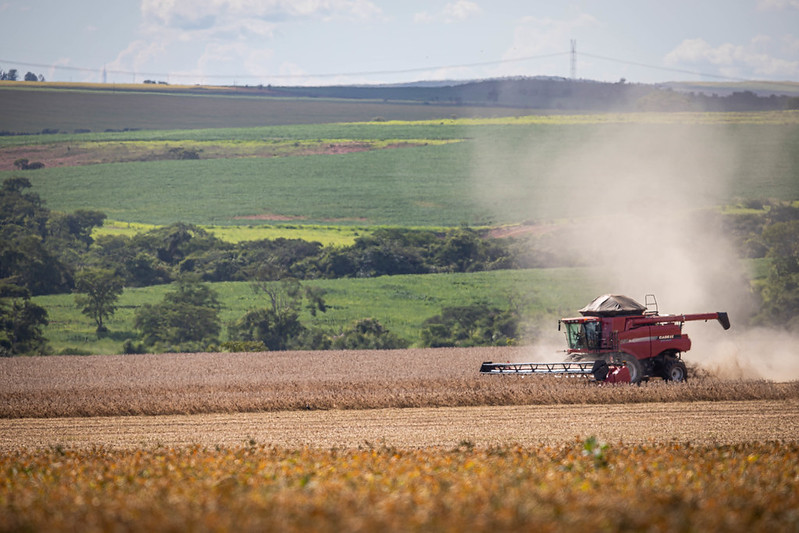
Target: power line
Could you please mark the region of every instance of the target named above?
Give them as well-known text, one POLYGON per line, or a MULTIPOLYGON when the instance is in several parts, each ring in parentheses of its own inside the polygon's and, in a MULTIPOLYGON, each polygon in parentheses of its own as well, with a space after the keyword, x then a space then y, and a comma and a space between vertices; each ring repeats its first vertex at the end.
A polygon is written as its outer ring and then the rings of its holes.
POLYGON ((665 71, 675 72, 685 74, 722 79, 730 81, 750 81, 744 78, 739 78, 688 70, 651 65, 632 61, 618 59, 582 52, 581 55, 587 57, 640 67, 665 71))
POLYGON ((106 72, 110 74, 167 78, 195 78, 199 77, 213 79, 260 79, 264 78, 275 79, 327 78, 336 77, 384 75, 393 74, 404 74, 434 70, 478 67, 521 62, 543 59, 565 55, 570 52, 559 52, 546 54, 516 58, 452 65, 421 67, 406 69, 371 71, 365 71, 311 74, 283 74, 267 75, 237 74, 185 74, 140 72, 121 70, 111 70, 61 65, 50 65, 6 60, 0 58, 0 63, 13 64, 28 67, 65 70, 92 73, 106 72))
MULTIPOLYGON (((175 79, 187 78, 222 79, 296 79, 386 75, 415 73, 436 70, 480 67, 531 61, 569 55, 571 78, 576 79, 577 58, 576 40, 572 39, 570 51, 560 52, 497 60, 450 65, 445 65, 389 70, 344 72, 312 74, 274 74, 264 75, 242 74, 193 74, 140 72, 125 70, 112 70, 64 65, 52 65, 0 59, 0 63, 17 65, 28 67, 91 73, 97 73, 117 75, 175 79)), ((751 81, 744 78, 727 76, 692 70, 666 67, 583 52, 579 52, 580 56, 644 68, 736 82, 751 81)), ((768 81, 777 84, 781 81, 768 81)))

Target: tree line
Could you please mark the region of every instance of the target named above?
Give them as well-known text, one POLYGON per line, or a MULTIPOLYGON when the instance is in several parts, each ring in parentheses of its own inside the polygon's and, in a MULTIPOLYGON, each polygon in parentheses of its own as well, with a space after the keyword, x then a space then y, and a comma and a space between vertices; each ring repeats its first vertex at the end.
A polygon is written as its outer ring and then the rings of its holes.
POLYGON ((0 284, 10 284, 27 289, 33 295, 65 293, 76 289, 76 273, 89 267, 113 271, 125 287, 141 287, 170 283, 185 274, 196 274, 203 282, 336 278, 448 272, 465 272, 538 266, 534 258, 518 253, 511 240, 492 239, 471 228, 463 227, 438 231, 391 228, 381 228, 358 238, 351 246, 324 246, 317 242, 281 238, 229 243, 192 224, 176 223, 132 236, 104 235, 92 237, 93 230, 102 225, 106 218, 104 213, 92 210, 78 210, 72 213, 59 213, 47 209, 27 178, 13 177, 5 180, 0 188, 0 284))
MULTIPOLYGON (((468 226, 438 231, 382 227, 346 246, 327 246, 298 239, 268 239, 235 243, 224 242, 200 227, 177 223, 132 236, 92 235, 94 229, 102 225, 107 215, 93 209, 62 213, 48 210, 26 177, 11 177, 0 185, 0 355, 46 352, 42 329, 47 323, 47 311, 31 301, 33 295, 75 292, 77 306, 95 325, 98 336, 107 332, 105 322, 112 314, 124 288, 176 283, 160 304, 143 306, 136 314, 135 325, 140 339, 126 341, 124 351, 268 350, 350 348, 395 348, 407 345, 370 316, 339 332, 313 330, 300 322, 300 311, 326 312, 324 293, 301 284, 311 279, 476 271, 580 264, 581 259, 531 251, 530 242, 492 238, 468 226), (228 340, 220 344, 219 300, 208 282, 247 281, 269 304, 227 324, 228 340)), ((745 256, 769 258, 769 274, 755 286, 762 303, 755 322, 799 329, 799 208, 789 204, 759 205, 758 211, 725 219, 745 256)), ((503 310, 480 302, 445 309, 424 323, 419 342, 425 346, 463 346, 513 343, 519 337, 521 312, 512 306, 503 310)))
MULTIPOLYGON (((301 281, 310 279, 475 271, 530 266, 530 259, 515 252, 509 241, 491 239, 468 227, 440 231, 382 228, 360 237, 351 246, 327 246, 298 239, 268 239, 235 243, 224 242, 198 226, 177 223, 132 236, 92 235, 94 229, 102 225, 107 216, 100 211, 80 210, 67 214, 49 210, 25 177, 6 178, 0 189, 0 310, 3 319, 1 343, 3 355, 41 352, 47 348, 40 329, 47 324, 47 312, 29 300, 34 295, 76 292, 76 305, 95 323, 98 336, 107 332, 105 322, 115 311, 116 302, 124 287, 141 287, 176 282, 176 291, 168 293, 161 304, 143 307, 136 315, 136 327, 141 339, 127 342, 124 351, 223 349, 249 349, 396 348, 408 344, 369 316, 338 332, 310 331, 299 319, 303 304, 313 313, 327 311, 323 293, 301 285, 301 281), (254 289, 267 296, 268 306, 250 312, 228 326, 228 345, 218 345, 221 330, 218 297, 207 282, 250 281, 254 289)), ((431 345, 472 343, 478 337, 442 339, 428 333, 431 345)))
MULTIPOLYGON (((19 73, 17 69, 10 69, 7 71, 0 69, 0 81, 19 81, 19 73)), ((29 71, 23 77, 24 81, 42 82, 46 81, 43 75, 34 73, 29 71)))

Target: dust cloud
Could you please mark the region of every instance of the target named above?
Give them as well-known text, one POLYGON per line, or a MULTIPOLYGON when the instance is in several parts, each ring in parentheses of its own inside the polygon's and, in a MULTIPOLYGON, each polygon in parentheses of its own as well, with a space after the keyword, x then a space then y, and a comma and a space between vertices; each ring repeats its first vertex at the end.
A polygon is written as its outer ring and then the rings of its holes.
MULTIPOLYGON (((489 149, 479 154, 475 168, 476 181, 490 174, 491 185, 477 183, 478 194, 490 189, 490 202, 501 206, 503 190, 509 202, 518 201, 524 186, 532 211, 542 207, 555 210, 545 215, 564 226, 557 245, 560 255, 580 258, 595 271, 597 285, 607 288, 602 292, 624 294, 643 302, 645 294, 656 294, 661 314, 673 314, 728 311, 733 326, 724 332, 718 323, 687 322, 684 329, 693 339, 693 349, 685 355, 687 361, 729 378, 799 379, 798 338, 769 329, 751 329, 746 326, 756 310, 756 299, 750 287, 747 273, 730 240, 719 226, 711 209, 730 202, 730 186, 740 153, 722 126, 696 125, 617 124, 593 127, 590 134, 567 148, 556 150, 530 150, 521 163, 506 165, 489 149)), ((548 336, 543 347, 533 347, 535 360, 553 360, 554 350, 563 350, 562 333, 556 346, 548 336)), ((585 304, 600 294, 585 294, 585 304)), ((538 214, 531 211, 529 219, 541 219, 538 214)))

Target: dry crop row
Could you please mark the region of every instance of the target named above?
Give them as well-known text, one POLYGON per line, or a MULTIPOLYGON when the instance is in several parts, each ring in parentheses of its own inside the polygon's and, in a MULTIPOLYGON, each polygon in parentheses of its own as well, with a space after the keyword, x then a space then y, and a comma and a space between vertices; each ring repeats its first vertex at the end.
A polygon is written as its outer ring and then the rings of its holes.
POLYGON ((302 410, 273 412, 187 415, 0 419, 0 452, 61 447, 86 450, 94 448, 133 450, 155 447, 236 446, 252 441, 289 449, 308 447, 319 449, 354 449, 375 443, 406 449, 433 447, 453 448, 463 441, 471 442, 475 447, 486 448, 514 445, 535 446, 560 444, 593 435, 605 441, 644 444, 684 442, 707 445, 748 443, 762 441, 799 442, 799 401, 755 401, 577 405, 492 406, 468 407, 309 411, 302 410))
POLYGON ((368 409, 402 407, 435 407, 517 405, 590 404, 751 400, 783 400, 799 398, 799 382, 728 381, 707 377, 676 385, 658 380, 639 386, 601 386, 588 380, 545 377, 479 376, 479 361, 522 357, 520 349, 471 349, 326 352, 297 352, 246 354, 184 354, 0 359, 0 418, 189 414, 321 409, 368 409))
POLYGON ((617 404, 669 402, 756 400, 783 400, 799 398, 799 383, 777 384, 769 382, 731 382, 708 380, 677 385, 658 381, 636 387, 627 385, 601 386, 586 380, 566 380, 554 378, 475 377, 467 379, 393 380, 368 382, 344 381, 295 382, 242 385, 186 385, 174 387, 142 386, 133 385, 115 388, 88 387, 20 392, 0 391, 0 418, 72 417, 225 413, 265 411, 478 406, 578 404, 617 404))
POLYGON ((155 530, 194 531, 419 531, 498 531, 521 530, 552 531, 598 530, 697 531, 795 531, 799 523, 799 445, 770 442, 731 446, 653 445, 607 445, 590 438, 552 447, 509 447, 478 449, 463 441, 456 449, 428 448, 410 451, 383 447, 350 450, 286 449, 247 445, 231 448, 159 448, 130 451, 104 450, 74 451, 57 448, 36 452, 19 452, 0 455, 0 531, 68 531, 155 530))

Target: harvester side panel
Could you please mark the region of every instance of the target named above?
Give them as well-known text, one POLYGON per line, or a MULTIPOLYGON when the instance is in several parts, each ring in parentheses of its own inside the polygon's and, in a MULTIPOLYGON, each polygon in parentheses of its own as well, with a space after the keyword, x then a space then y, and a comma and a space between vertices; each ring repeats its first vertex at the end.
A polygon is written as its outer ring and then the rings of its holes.
POLYGON ((646 359, 652 357, 652 328, 646 326, 627 331, 623 331, 618 334, 619 349, 632 355, 638 359, 646 359))

